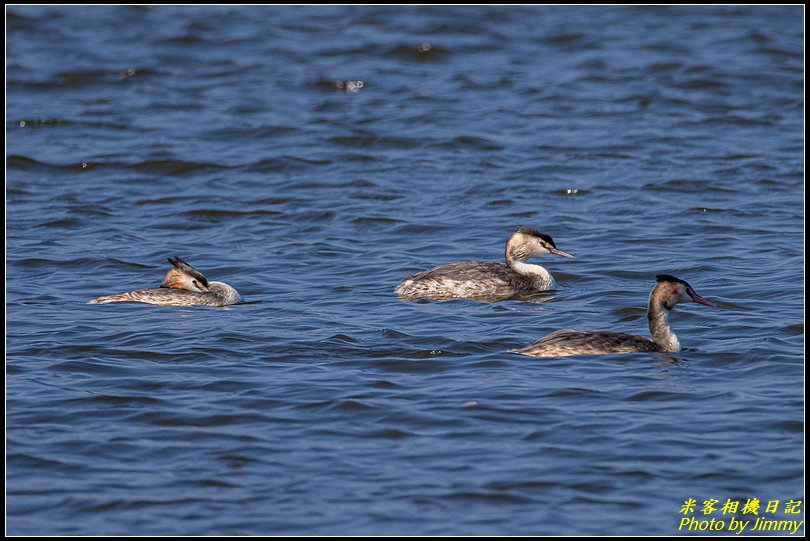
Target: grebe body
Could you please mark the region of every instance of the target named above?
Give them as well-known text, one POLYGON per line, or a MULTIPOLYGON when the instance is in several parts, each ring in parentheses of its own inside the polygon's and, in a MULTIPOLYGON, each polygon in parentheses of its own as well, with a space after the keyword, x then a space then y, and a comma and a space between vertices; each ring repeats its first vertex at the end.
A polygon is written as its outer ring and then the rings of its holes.
POLYGON ((408 277, 395 289, 395 293, 404 299, 428 298, 442 300, 457 298, 506 298, 520 294, 525 294, 553 290, 557 285, 552 275, 542 266, 525 262, 532 256, 553 254, 569 258, 575 257, 558 249, 551 237, 531 228, 521 226, 508 239, 505 249, 505 262, 465 260, 445 264, 408 277))
POLYGON ((139 289, 116 294, 99 297, 90 301, 89 304, 103 304, 123 302, 138 302, 158 305, 185 306, 195 305, 224 306, 239 303, 241 298, 236 289, 226 283, 213 281, 209 282, 204 275, 178 257, 168 258, 172 266, 165 276, 160 288, 151 288, 139 289))
POLYGON ((594 331, 562 330, 554 332, 528 346, 510 351, 526 355, 541 357, 554 357, 575 355, 643 352, 677 352, 681 350, 680 342, 669 324, 669 315, 676 304, 692 302, 708 306, 715 306, 711 302, 697 294, 687 282, 670 275, 658 275, 656 284, 652 289, 648 302, 647 313, 651 338, 625 333, 606 331, 594 331))

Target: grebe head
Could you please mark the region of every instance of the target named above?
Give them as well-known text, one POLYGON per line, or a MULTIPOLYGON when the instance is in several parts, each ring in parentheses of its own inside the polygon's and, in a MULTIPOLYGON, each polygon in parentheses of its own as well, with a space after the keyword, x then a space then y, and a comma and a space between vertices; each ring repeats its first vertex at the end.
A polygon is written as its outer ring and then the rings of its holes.
POLYGON ((204 275, 189 265, 177 256, 173 258, 168 258, 168 260, 173 266, 165 276, 161 287, 165 288, 182 289, 195 292, 200 292, 205 293, 209 292, 208 282, 204 275))
POLYGON ((654 287, 651 296, 659 298, 665 307, 670 311, 677 303, 684 303, 693 302, 712 307, 715 306, 712 302, 698 295, 690 285, 685 281, 670 275, 658 275, 656 278, 658 283, 654 287))
POLYGON ((540 255, 553 254, 569 258, 574 258, 574 256, 557 248, 553 240, 550 236, 528 227, 524 226, 520 226, 509 238, 506 245, 505 256, 507 261, 517 260, 520 261, 527 261, 531 256, 540 255))

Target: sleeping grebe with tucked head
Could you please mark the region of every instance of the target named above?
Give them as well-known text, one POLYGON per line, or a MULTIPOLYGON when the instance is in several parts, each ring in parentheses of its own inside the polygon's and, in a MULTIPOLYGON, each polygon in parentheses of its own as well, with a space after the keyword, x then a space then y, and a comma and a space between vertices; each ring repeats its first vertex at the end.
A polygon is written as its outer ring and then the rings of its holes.
POLYGON ((525 262, 533 256, 553 254, 572 259, 574 256, 558 249, 550 236, 528 227, 520 226, 508 239, 505 248, 505 263, 497 262, 467 260, 448 263, 406 278, 395 290, 396 294, 405 299, 429 298, 439 300, 458 298, 507 298, 515 295, 533 293, 555 289, 556 282, 550 273, 540 265, 525 262))
POLYGON ((541 357, 553 357, 588 354, 599 354, 645 352, 681 352, 680 342, 670 326, 668 320, 670 313, 676 304, 692 302, 711 307, 715 305, 695 292, 693 288, 685 281, 670 275, 657 275, 657 284, 653 287, 649 297, 647 313, 651 335, 651 339, 636 335, 606 331, 589 331, 561 330, 552 333, 530 345, 510 351, 526 355, 541 357))
POLYGON ((138 302, 159 305, 183 306, 196 305, 223 306, 237 303, 242 299, 236 290, 229 285, 222 282, 208 282, 204 275, 176 256, 167 260, 173 265, 166 274, 160 288, 141 289, 100 297, 90 301, 89 304, 103 304, 121 302, 138 302))

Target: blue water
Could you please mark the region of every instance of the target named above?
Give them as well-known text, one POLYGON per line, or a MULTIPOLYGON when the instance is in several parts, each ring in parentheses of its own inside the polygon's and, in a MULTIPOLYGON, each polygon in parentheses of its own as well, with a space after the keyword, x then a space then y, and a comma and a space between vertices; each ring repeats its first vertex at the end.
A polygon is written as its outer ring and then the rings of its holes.
POLYGON ((7 533, 32 535, 391 534, 677 534, 682 502, 713 500, 780 500, 775 518, 805 516, 783 514, 787 500, 804 500, 804 7, 7 7, 6 382, 7 533), (392 292, 402 277, 454 259, 502 259, 504 240, 521 223, 543 231, 577 259, 541 258, 560 284, 558 291, 527 301, 402 302, 392 292), (606 329, 646 334, 645 299, 660 272, 681 277, 718 306, 679 305, 671 319, 685 349, 673 362, 645 354, 538 359, 507 353, 559 328, 606 329), (158 285, 174 254, 239 290, 246 302, 227 309, 85 304, 94 296, 158 285))

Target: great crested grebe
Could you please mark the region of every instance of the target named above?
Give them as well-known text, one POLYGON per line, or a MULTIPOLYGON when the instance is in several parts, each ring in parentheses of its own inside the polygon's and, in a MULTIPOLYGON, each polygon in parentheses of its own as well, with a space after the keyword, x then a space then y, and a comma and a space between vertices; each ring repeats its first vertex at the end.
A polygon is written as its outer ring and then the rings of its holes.
POLYGON ((505 263, 498 262, 467 260, 448 263, 408 277, 395 289, 395 293, 404 299, 430 298, 440 300, 456 298, 504 298, 520 294, 540 292, 554 289, 556 283, 551 274, 540 265, 525 263, 531 256, 553 254, 569 258, 574 256, 558 249, 550 236, 528 227, 520 226, 507 240, 505 248, 505 263))
POLYGON ((237 291, 229 285, 222 282, 208 282, 204 275, 176 256, 167 260, 173 265, 166 274, 160 288, 139 289, 106 296, 102 296, 90 301, 89 304, 103 304, 121 302, 136 302, 160 305, 185 306, 194 305, 224 306, 238 303, 241 299, 237 291))
POLYGON ((590 331, 560 330, 552 333, 532 344, 510 351, 526 355, 541 357, 553 357, 588 354, 601 354, 643 352, 677 352, 682 349, 677 337, 670 327, 668 317, 675 305, 679 303, 693 302, 708 306, 716 305, 697 294, 691 286, 685 281, 670 275, 657 275, 657 284, 653 287, 649 297, 647 314, 651 335, 651 339, 636 335, 606 331, 590 331))

